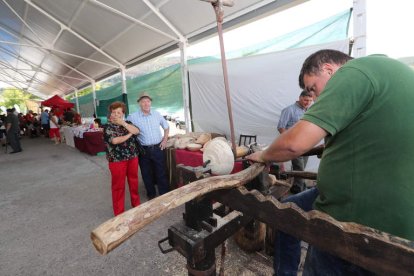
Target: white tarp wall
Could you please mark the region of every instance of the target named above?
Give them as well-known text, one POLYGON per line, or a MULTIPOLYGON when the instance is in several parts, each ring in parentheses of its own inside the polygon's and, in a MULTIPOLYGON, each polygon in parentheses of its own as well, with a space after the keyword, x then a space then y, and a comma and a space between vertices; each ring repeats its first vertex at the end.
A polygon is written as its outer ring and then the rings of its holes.
MULTIPOLYGON (((235 132, 237 143, 240 134, 251 135, 257 135, 258 144, 269 144, 278 136, 277 125, 282 109, 298 100, 301 90, 298 84, 298 76, 303 62, 309 55, 318 50, 327 48, 339 50, 348 53, 349 41, 345 40, 273 53, 229 60, 227 61, 235 132)), ((221 62, 217 62, 189 65, 189 72, 192 114, 192 118, 195 131, 215 132, 225 134, 230 140, 230 132, 221 62)), ((314 169, 313 162, 309 162, 308 169, 314 169)))

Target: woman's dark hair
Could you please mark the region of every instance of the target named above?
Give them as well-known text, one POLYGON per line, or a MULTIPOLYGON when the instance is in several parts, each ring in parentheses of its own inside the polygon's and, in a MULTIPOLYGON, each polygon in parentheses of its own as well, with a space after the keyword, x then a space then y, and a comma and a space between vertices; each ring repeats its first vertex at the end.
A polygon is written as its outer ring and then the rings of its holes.
POLYGON ((100 118, 96 118, 95 120, 94 118, 94 122, 98 124, 99 127, 101 127, 101 119, 100 118))
POLYGON ((303 90, 305 87, 303 79, 304 75, 314 74, 318 74, 321 69, 321 66, 326 63, 331 64, 342 65, 353 58, 346 54, 342 52, 335 50, 328 49, 324 49, 316 52, 311 55, 304 61, 299 77, 299 85, 303 90))
POLYGON ((122 108, 122 112, 125 113, 126 111, 126 106, 123 102, 117 101, 113 103, 108 107, 109 112, 111 112, 116 109, 121 108, 122 108))

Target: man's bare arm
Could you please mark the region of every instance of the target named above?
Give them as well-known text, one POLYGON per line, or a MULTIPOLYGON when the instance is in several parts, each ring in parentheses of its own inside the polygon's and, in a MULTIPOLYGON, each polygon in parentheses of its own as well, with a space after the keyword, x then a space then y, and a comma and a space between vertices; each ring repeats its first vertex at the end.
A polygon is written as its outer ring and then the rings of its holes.
POLYGON ((268 162, 272 161, 277 162, 282 162, 291 160, 301 155, 311 149, 321 141, 327 134, 325 130, 314 124, 304 120, 300 120, 291 128, 284 132, 276 139, 272 143, 265 151, 257 152, 246 157, 248 159, 258 162, 268 162))
POLYGON ((162 150, 166 148, 166 144, 168 139, 169 132, 169 128, 165 129, 164 130, 164 135, 160 145, 160 147, 162 150))

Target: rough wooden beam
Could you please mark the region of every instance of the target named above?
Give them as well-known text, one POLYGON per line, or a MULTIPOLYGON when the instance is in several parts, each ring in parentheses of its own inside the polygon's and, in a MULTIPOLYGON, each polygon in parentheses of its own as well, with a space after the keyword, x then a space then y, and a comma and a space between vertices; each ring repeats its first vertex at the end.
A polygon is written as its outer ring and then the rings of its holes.
POLYGON ((233 175, 217 176, 208 178, 193 182, 187 185, 181 187, 127 211, 111 219, 97 227, 91 234, 91 238, 94 246, 101 254, 106 254, 130 237, 145 226, 171 210, 197 197, 216 190, 234 188, 246 184, 257 176, 264 168, 264 164, 254 164, 247 169, 233 175))
POLYGON ((292 203, 281 203, 272 196, 265 197, 257 191, 253 190, 249 192, 243 187, 214 193, 213 198, 235 210, 239 211, 284 232, 296 237, 332 254, 380 275, 413 275, 414 269, 414 241, 406 240, 378 230, 354 223, 340 222, 326 214, 318 211, 305 212, 292 203))

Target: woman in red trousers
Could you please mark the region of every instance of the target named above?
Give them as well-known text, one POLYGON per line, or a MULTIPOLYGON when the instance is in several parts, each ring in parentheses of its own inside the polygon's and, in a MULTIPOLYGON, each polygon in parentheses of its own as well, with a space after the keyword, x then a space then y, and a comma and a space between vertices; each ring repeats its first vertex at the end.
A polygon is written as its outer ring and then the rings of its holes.
POLYGON ((125 190, 125 179, 127 177, 132 207, 137 207, 140 203, 140 199, 138 191, 138 151, 137 147, 136 136, 139 132, 139 129, 129 122, 124 120, 126 107, 124 103, 120 102, 114 102, 109 107, 110 116, 109 121, 105 128, 104 135, 104 139, 107 147, 106 150, 106 156, 109 163, 109 168, 112 178, 112 198, 114 215, 116 216, 124 212, 125 190))

